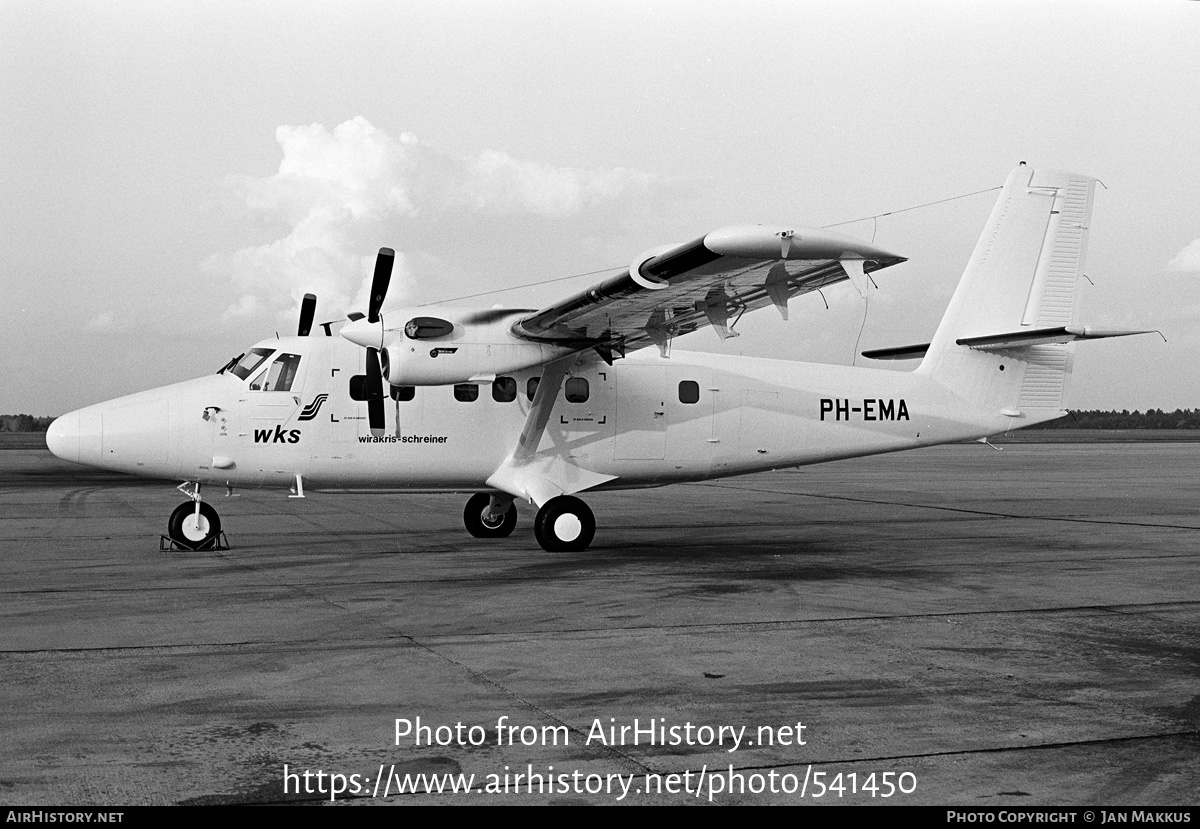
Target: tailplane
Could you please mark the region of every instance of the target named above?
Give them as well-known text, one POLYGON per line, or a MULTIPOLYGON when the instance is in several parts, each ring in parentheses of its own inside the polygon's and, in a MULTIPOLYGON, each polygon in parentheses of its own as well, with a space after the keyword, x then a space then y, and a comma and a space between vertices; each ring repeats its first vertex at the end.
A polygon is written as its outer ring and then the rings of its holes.
MULTIPOLYGON (((1083 271, 1096 180, 1086 176, 1020 165, 1009 176, 952 299, 917 372, 926 375, 955 392, 1001 429, 1021 427, 1060 417, 1072 361, 1072 341, 1142 332, 1104 331, 1073 324, 1079 278, 1083 271)), ((882 358, 919 355, 915 348, 882 350, 873 355, 882 358)))

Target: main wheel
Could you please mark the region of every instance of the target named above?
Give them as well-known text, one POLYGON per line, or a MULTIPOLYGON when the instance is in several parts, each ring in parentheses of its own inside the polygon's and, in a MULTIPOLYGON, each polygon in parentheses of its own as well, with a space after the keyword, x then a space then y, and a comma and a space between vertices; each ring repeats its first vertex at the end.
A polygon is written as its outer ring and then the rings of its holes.
POLYGON ((594 537, 596 524, 593 513, 583 501, 572 496, 558 496, 545 503, 539 511, 535 520, 534 528, 535 536, 543 549, 549 552, 577 552, 587 549, 594 537))
POLYGON ((182 504, 173 511, 168 522, 168 536, 179 543, 192 549, 198 549, 214 540, 220 532, 221 526, 217 511, 208 502, 200 502, 198 516, 195 502, 189 501, 182 504))
POLYGON ((509 536, 515 527, 517 520, 517 511, 513 502, 509 501, 507 511, 495 519, 488 519, 489 507, 492 497, 489 493, 477 493, 469 499, 464 510, 464 523, 471 536, 479 538, 497 538, 509 536))

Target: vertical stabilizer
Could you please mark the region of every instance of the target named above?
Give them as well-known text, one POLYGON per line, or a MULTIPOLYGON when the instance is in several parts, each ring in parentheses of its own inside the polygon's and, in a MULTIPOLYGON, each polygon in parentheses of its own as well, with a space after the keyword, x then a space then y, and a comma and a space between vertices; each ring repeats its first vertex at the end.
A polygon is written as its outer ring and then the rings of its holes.
POLYGON ((1020 336, 1041 330, 1071 326, 1075 307, 1078 279, 1083 270, 1095 180, 1090 177, 1020 165, 1009 176, 918 372, 929 375, 985 412, 1012 419, 1012 429, 1059 416, 1071 365, 1071 344, 1063 342, 1008 346, 997 348, 964 345, 963 340, 1020 336))

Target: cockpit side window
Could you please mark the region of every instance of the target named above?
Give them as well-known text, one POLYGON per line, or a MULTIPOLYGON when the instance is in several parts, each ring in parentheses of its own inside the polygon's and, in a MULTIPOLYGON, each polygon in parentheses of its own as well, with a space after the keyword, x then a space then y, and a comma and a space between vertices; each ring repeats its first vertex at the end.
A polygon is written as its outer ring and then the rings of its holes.
POLYGON ((274 352, 270 349, 258 348, 254 348, 247 353, 241 356, 230 369, 231 373, 238 377, 239 379, 244 380, 274 352))
POLYGON ((260 373, 250 384, 250 391, 290 391, 294 382, 301 357, 299 354, 281 353, 269 368, 260 373))

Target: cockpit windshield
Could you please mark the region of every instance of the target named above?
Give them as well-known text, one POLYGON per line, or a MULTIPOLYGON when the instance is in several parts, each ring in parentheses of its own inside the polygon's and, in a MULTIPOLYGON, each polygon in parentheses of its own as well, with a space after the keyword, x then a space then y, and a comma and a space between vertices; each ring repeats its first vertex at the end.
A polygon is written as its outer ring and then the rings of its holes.
POLYGON ((301 357, 296 354, 282 353, 268 369, 264 369, 251 383, 249 387, 251 391, 290 391, 294 382, 301 357))
POLYGON ((223 373, 226 369, 243 381, 274 352, 270 349, 254 348, 248 352, 230 361, 219 373, 223 373))

